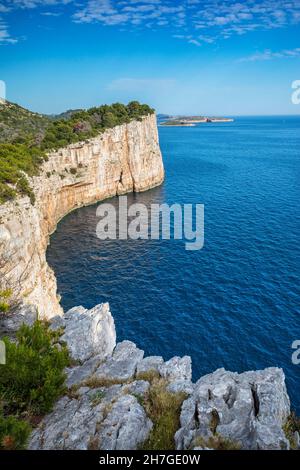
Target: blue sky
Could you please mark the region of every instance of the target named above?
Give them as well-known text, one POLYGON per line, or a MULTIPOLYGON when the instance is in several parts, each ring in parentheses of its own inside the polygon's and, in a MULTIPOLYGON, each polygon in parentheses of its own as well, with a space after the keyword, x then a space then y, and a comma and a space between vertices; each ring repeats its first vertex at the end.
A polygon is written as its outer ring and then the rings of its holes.
POLYGON ((237 2, 229 0, 117 0, 0 0, 0 80, 6 81, 7 99, 40 112, 55 113, 71 108, 86 107, 118 101, 125 102, 136 99, 154 106, 158 112, 231 115, 262 114, 299 114, 300 107, 291 103, 292 82, 300 78, 300 0, 281 1, 263 0, 259 2, 249 0, 237 2))

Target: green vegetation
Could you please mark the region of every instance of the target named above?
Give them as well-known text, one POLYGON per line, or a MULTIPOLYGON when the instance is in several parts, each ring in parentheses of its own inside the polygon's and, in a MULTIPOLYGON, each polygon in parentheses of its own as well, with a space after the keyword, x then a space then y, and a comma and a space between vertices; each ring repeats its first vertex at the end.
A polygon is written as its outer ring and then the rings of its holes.
POLYGON ((286 421, 283 427, 283 430, 286 436, 290 443, 291 449, 296 450, 297 448, 297 442, 295 436, 296 431, 300 434, 300 418, 297 417, 294 412, 292 412, 286 421))
POLYGON ((47 324, 37 320, 32 326, 22 325, 17 334, 17 342, 12 342, 7 338, 3 338, 6 348, 6 364, 1 366, 0 383, 0 449, 19 449, 25 447, 31 428, 30 423, 51 410, 55 402, 65 390, 64 382, 65 378, 64 369, 69 363, 69 356, 65 346, 56 347, 60 334, 49 330, 47 324))
POLYGON ((12 290, 10 289, 5 289, 7 290, 0 291, 0 313, 6 313, 9 311, 11 304, 12 290))
POLYGON ((155 377, 154 373, 148 392, 146 393, 145 397, 141 398, 143 406, 154 425, 152 430, 147 440, 143 443, 142 448, 144 450, 170 450, 175 449, 174 435, 179 427, 180 412, 182 403, 187 396, 183 393, 172 393, 167 390, 168 382, 164 379, 155 377))
MULTIPOLYGON (((155 111, 148 106, 132 100, 127 106, 119 103, 97 107, 86 110, 69 111, 59 116, 49 117, 31 112, 17 105, 8 102, 0 104, 0 204, 15 198, 17 194, 28 195, 34 205, 34 196, 27 178, 38 174, 40 164, 46 159, 46 151, 56 150, 67 145, 94 137, 109 128, 130 122, 132 120, 141 120, 145 116, 155 111)), ((75 174, 74 169, 70 173, 75 174)))
POLYGON ((13 416, 3 417, 0 411, 0 450, 19 450, 25 447, 29 437, 31 429, 30 425, 25 421, 19 420, 13 416))
POLYGON ((192 448, 199 447, 203 448, 207 448, 215 450, 238 450, 242 449, 240 443, 234 441, 223 437, 217 433, 215 435, 208 438, 209 439, 204 439, 204 438, 200 436, 198 437, 193 441, 192 448))
POLYGON ((0 378, 0 399, 4 406, 5 413, 19 413, 24 412, 32 414, 43 414, 50 411, 54 403, 64 390, 64 384, 65 376, 63 372, 69 361, 67 349, 63 347, 59 349, 55 345, 58 339, 58 334, 49 330, 46 324, 37 320, 32 326, 22 325, 17 334, 17 343, 11 342, 8 338, 4 338, 4 342, 6 346, 6 365, 2 367, 0 378))

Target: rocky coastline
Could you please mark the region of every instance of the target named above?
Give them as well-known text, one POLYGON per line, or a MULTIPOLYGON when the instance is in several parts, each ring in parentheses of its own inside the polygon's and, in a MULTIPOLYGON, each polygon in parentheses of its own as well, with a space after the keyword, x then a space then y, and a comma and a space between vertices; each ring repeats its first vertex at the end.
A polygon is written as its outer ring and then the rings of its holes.
MULTIPOLYGON (((233 449, 290 449, 291 444, 283 428, 291 413, 283 370, 272 366, 264 370, 238 373, 220 369, 193 382, 191 358, 176 356, 166 361, 160 356, 144 357, 144 352, 131 341, 117 342, 114 322, 108 304, 100 304, 90 310, 76 306, 64 314, 59 304, 54 273, 47 264, 45 254, 50 235, 55 229, 57 222, 70 211, 87 204, 132 191, 144 191, 163 182, 164 172, 158 140, 156 120, 154 115, 111 129, 96 138, 69 146, 51 154, 43 166, 41 175, 32 179, 37 204, 31 205, 28 197, 0 206, 1 288, 12 288, 19 304, 13 313, 1 317, 0 333, 13 337, 21 323, 31 324, 38 318, 47 319, 51 329, 62 333, 56 345, 66 344, 73 364, 66 369, 66 394, 57 401, 52 412, 44 417, 32 433, 28 447, 33 450, 44 449, 91 449, 114 450, 153 449, 154 435, 158 446, 162 423, 154 419, 153 400, 162 398, 176 408, 176 416, 172 415, 172 440, 177 450, 222 448, 233 449)), ((299 436, 296 432, 292 439, 299 448, 299 436)))

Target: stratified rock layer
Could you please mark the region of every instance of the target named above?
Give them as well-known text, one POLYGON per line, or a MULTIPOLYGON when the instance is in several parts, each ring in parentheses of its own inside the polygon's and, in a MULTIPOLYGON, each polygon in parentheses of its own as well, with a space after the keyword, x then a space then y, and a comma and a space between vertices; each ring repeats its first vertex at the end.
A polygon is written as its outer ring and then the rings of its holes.
POLYGON ((35 206, 31 205, 28 196, 0 206, 0 290, 11 287, 15 296, 27 304, 33 304, 38 308, 40 316, 48 318, 63 314, 56 293, 56 280, 53 272, 47 264, 45 254, 50 234, 55 230, 57 222, 70 211, 81 206, 90 204, 103 199, 133 191, 143 191, 160 184, 164 178, 164 170, 158 140, 156 118, 154 114, 146 117, 139 121, 133 121, 106 131, 98 137, 71 145, 56 152, 50 153, 48 161, 43 164, 40 176, 32 178, 32 184, 36 198, 35 206))

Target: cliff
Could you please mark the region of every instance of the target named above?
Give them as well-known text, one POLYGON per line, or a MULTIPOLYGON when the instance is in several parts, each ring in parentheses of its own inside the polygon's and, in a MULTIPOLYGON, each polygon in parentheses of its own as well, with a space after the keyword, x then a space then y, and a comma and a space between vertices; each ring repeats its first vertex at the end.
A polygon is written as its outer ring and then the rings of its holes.
POLYGON ((160 184, 164 178, 164 170, 158 140, 157 128, 155 114, 144 117, 139 121, 135 121, 109 129, 97 137, 86 141, 77 143, 48 154, 48 160, 43 163, 39 176, 33 177, 31 181, 36 200, 35 205, 31 204, 28 197, 19 198, 13 202, 8 202, 0 206, 0 290, 11 288, 16 298, 27 304, 34 304, 38 309, 41 317, 50 318, 62 312, 57 295, 56 279, 46 260, 46 250, 50 234, 54 231, 59 220, 69 212, 81 206, 91 204, 109 197, 133 191, 143 191, 160 184))

